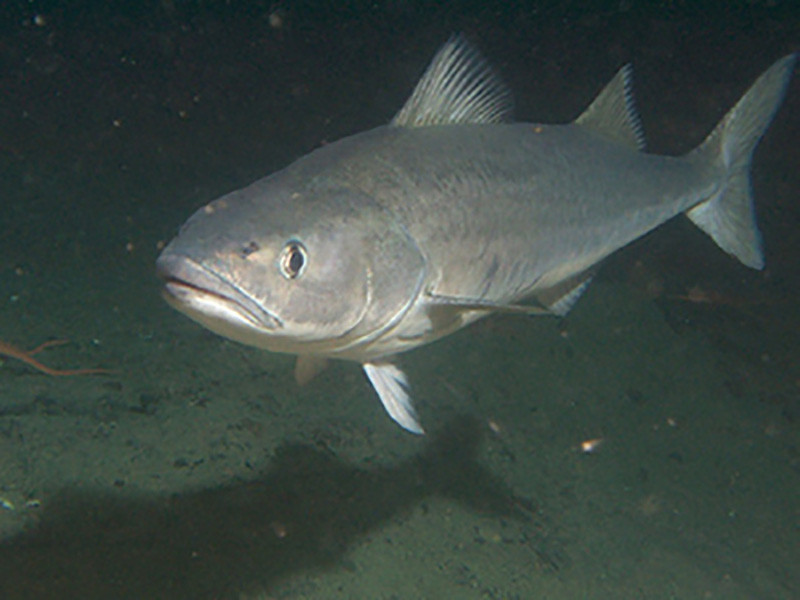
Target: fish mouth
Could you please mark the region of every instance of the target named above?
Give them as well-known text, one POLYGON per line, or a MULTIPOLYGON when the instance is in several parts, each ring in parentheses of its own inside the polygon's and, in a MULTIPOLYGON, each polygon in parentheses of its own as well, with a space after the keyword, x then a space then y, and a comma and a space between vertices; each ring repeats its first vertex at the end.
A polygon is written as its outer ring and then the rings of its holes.
POLYGON ((170 305, 212 330, 230 335, 229 328, 252 330, 273 334, 284 327, 281 319, 267 310, 243 290, 217 272, 187 256, 171 254, 159 256, 156 265, 157 273, 164 283, 163 296, 170 305))

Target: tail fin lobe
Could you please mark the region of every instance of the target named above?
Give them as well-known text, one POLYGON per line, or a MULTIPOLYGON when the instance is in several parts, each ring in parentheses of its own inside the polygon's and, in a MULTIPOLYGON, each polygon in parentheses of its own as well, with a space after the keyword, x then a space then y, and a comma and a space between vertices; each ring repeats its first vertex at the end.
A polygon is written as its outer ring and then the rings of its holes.
POLYGON ((686 215, 724 250, 734 256, 747 266, 761 270, 764 264, 760 233, 756 222, 753 204, 749 171, 753 151, 769 125, 782 101, 797 55, 791 54, 781 59, 760 76, 740 100, 727 114, 701 145, 691 153, 698 160, 719 162, 726 174, 720 191, 709 199, 689 210, 686 215))

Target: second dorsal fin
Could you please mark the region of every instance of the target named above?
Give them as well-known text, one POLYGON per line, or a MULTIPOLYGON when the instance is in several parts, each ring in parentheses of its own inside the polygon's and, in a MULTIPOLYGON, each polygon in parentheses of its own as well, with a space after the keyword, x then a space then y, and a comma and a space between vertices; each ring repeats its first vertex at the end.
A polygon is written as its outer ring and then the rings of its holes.
POLYGON ((645 150, 645 141, 638 113, 634 104, 632 88, 632 68, 629 64, 623 66, 583 113, 575 120, 576 124, 583 126, 609 138, 639 150, 645 150))

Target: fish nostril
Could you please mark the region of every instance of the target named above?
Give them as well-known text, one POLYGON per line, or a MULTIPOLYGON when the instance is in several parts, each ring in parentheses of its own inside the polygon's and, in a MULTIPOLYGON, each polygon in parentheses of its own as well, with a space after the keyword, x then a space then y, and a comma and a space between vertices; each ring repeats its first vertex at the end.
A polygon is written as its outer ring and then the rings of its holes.
POLYGON ((239 255, 241 258, 245 259, 260 249, 259 245, 255 241, 251 241, 241 249, 239 255))

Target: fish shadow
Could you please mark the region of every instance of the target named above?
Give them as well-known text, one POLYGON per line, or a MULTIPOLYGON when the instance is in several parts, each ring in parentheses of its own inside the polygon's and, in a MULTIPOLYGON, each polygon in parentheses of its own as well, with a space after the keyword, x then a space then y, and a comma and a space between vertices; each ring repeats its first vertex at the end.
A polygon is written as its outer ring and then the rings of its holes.
POLYGON ((131 498, 79 489, 66 489, 50 499, 37 527, 0 544, 0 598, 173 598, 237 598, 241 590, 268 589, 299 571, 345 565, 348 549, 390 520, 404 518, 428 496, 450 497, 483 514, 531 521, 533 512, 530 501, 516 496, 501 480, 479 464, 475 458, 483 435, 481 426, 473 419, 459 419, 436 434, 419 454, 392 467, 361 468, 340 460, 329 450, 293 442, 280 446, 265 473, 257 480, 163 498, 131 498))

